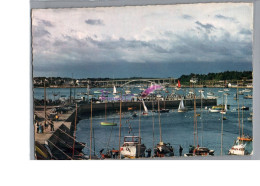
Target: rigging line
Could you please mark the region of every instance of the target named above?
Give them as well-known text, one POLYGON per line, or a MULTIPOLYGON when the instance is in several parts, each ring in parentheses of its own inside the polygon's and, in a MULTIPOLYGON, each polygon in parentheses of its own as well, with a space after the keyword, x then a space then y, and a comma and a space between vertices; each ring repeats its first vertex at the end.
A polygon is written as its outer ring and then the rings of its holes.
MULTIPOLYGON (((73 137, 65 132, 59 128, 58 128, 60 131, 72 139, 75 139, 73 137)), ((80 144, 89 150, 90 149, 87 145, 77 141, 76 139, 76 142, 80 144)), ((97 153, 96 151, 95 153, 97 153)))
MULTIPOLYGON (((72 149, 74 148, 68 144, 62 139, 57 136, 58 135, 53 134, 57 140, 58 140, 63 144, 69 148, 72 149)), ((80 153, 80 151, 76 151, 79 153, 80 153)))
POLYGON ((58 147, 50 141, 48 139, 47 141, 49 142, 60 151, 67 157, 71 160, 73 160, 71 157, 64 152, 58 147))

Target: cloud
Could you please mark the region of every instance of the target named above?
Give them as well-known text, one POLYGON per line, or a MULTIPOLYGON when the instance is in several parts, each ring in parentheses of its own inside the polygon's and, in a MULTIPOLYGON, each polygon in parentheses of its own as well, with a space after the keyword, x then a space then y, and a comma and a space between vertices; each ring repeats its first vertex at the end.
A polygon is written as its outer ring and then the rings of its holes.
POLYGON ((241 29, 239 33, 245 35, 251 35, 253 33, 248 29, 243 29, 245 28, 241 29))
POLYGON ((216 17, 215 18, 220 19, 224 20, 222 19, 226 20, 237 23, 239 22, 235 19, 236 18, 224 16, 220 14, 218 14, 214 16, 216 17))
POLYGON ((33 37, 37 38, 38 37, 49 36, 50 34, 48 31, 40 26, 35 26, 32 30, 33 37))
POLYGON ((91 25, 104 25, 103 21, 99 19, 89 19, 84 21, 86 22, 84 23, 91 25))
POLYGON ((49 27, 54 27, 54 26, 50 21, 44 20, 42 20, 38 23, 41 25, 49 27))
POLYGON ((185 14, 181 16, 183 17, 182 18, 189 20, 193 19, 193 17, 189 15, 185 14))
POLYGON ((194 22, 201 27, 204 28, 208 33, 212 32, 210 31, 216 28, 211 24, 207 24, 209 23, 205 24, 202 24, 202 23, 198 21, 194 22))

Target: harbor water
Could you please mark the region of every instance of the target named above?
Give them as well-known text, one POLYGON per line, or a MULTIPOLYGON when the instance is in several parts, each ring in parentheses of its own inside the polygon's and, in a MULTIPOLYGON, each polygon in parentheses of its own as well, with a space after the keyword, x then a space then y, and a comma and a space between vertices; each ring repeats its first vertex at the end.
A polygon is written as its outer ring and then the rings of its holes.
MULTIPOLYGON (((201 115, 197 117, 197 125, 198 139, 196 135, 194 140, 194 108, 189 108, 188 112, 179 113, 176 108, 170 109, 169 113, 161 113, 160 116, 162 135, 162 141, 165 143, 169 143, 173 146, 175 155, 178 156, 179 145, 183 146, 183 154, 188 153, 189 145, 197 145, 209 148, 210 149, 215 150, 215 156, 219 156, 221 152, 221 136, 222 114, 209 112, 209 110, 203 106, 202 108, 196 108, 196 113, 201 115)), ((148 116, 144 116, 137 111, 137 117, 132 117, 133 111, 122 112, 122 123, 120 144, 122 145, 124 136, 134 135, 139 136, 139 123, 140 121, 142 143, 144 143, 147 149, 149 148, 153 149, 153 146, 159 143, 160 139, 158 114, 150 111, 148 116)), ((99 156, 99 151, 103 148, 105 153, 107 149, 119 149, 119 113, 109 113, 109 110, 106 116, 106 121, 117 123, 117 126, 103 126, 99 124, 105 120, 105 116, 103 112, 92 117, 93 136, 92 143, 92 154, 99 156)), ((236 88, 230 88, 227 97, 227 104, 230 106, 226 114, 222 115, 227 119, 223 121, 223 155, 228 154, 228 151, 232 146, 239 135, 238 106, 237 100, 234 100, 234 96, 237 91, 236 88)), ((244 99, 244 95, 239 95, 239 105, 249 107, 249 110, 240 111, 240 125, 243 126, 243 134, 246 135, 252 136, 252 122, 247 119, 253 111, 252 108, 252 99, 244 99)), ((78 141, 84 142, 88 145, 84 149, 85 154, 89 154, 90 132, 90 119, 89 115, 81 115, 81 119, 77 125, 76 137, 78 141)), ((53 92, 58 93, 57 99, 62 96, 68 98, 70 94, 80 97, 86 92, 86 88, 79 88, 73 89, 71 94, 69 88, 47 88, 47 95, 49 99, 54 99, 53 92)), ((223 92, 218 92, 222 88, 203 88, 205 97, 208 92, 213 92, 217 97, 217 104, 223 104, 223 92)), ((43 88, 34 88, 34 97, 37 99, 43 99, 43 88)), ((132 93, 140 93, 140 89, 135 88, 131 89, 132 93)), ((176 92, 176 94, 184 95, 184 91, 182 90, 176 92)), ((168 88, 170 94, 174 89, 168 88)), ((196 87, 196 95, 199 95, 198 89, 196 87)), ((106 91, 112 91, 112 88, 107 88, 106 91)), ((161 92, 162 97, 166 95, 166 93, 161 92)), ((124 96, 128 99, 131 99, 131 96, 124 96)), ((245 94, 253 94, 251 88, 251 92, 245 94)), ((189 89, 188 88, 185 92, 188 93, 189 89)), ((96 88, 92 91, 101 89, 96 88)), ((112 97, 112 93, 108 95, 112 97)), ((252 146, 248 149, 252 150, 252 146)))

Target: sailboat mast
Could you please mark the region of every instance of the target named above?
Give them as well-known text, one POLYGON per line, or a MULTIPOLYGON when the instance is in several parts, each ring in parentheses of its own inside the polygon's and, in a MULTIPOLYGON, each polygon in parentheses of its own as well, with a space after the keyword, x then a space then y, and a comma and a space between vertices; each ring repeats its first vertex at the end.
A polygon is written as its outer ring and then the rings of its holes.
POLYGON ((91 109, 90 122, 90 160, 91 160, 92 146, 92 99, 91 102, 91 109))
POLYGON ((139 142, 140 144, 141 134, 141 101, 140 103, 140 107, 139 120, 139 142))
POLYGON ((76 103, 75 117, 74 129, 73 142, 73 146, 72 159, 74 159, 75 145, 76 131, 77 117, 77 105, 76 103))
POLYGON ((45 117, 44 118, 46 124, 46 88, 45 79, 44 81, 44 113, 45 117))
POLYGON ((154 149, 154 122, 155 124, 154 119, 154 103, 152 99, 152 114, 153 128, 153 148, 151 149, 154 149))
MULTIPOLYGON (((243 108, 242 110, 242 138, 244 136, 243 131, 243 123, 244 125, 243 120, 244 120, 243 117, 243 108)), ((244 104, 243 105, 244 107, 244 104)))
MULTIPOLYGON (((240 127, 241 129, 240 124, 240 115, 239 102, 239 96, 237 97, 238 107, 238 116, 239 130, 239 137, 241 137, 241 134, 240 127)), ((238 88, 239 84, 237 80, 237 96, 238 94, 238 88)))
POLYGON ((201 146, 203 146, 203 132, 204 128, 203 130, 203 124, 202 111, 203 106, 202 105, 203 105, 202 98, 202 92, 201 90, 201 107, 200 112, 201 116, 200 114, 201 120, 201 146))
POLYGON ((119 159, 121 157, 120 148, 121 132, 121 115, 122 109, 121 111, 122 107, 122 91, 121 93, 120 106, 120 118, 119 131, 119 159))
POLYGON ((159 122, 160 136, 160 142, 162 142, 162 136, 161 127, 160 114, 160 107, 159 98, 158 101, 158 116, 159 122))
MULTIPOLYGON (((225 111, 223 110, 222 109, 221 115, 222 113, 222 117, 221 122, 222 120, 221 125, 221 156, 222 156, 223 142, 223 118, 224 120, 223 115, 225 111)), ((224 92, 223 94, 223 100, 222 107, 223 109, 224 100, 224 92)))
POLYGON ((107 111, 106 105, 107 103, 105 101, 105 121, 107 121, 107 119, 106 114, 107 116, 106 109, 107 111))

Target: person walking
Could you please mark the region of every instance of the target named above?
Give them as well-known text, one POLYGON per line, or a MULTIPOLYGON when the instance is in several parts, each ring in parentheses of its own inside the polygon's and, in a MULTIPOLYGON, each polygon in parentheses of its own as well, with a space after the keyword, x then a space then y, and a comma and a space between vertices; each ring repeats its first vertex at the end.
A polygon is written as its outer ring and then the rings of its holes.
POLYGON ((182 156, 182 153, 183 149, 181 145, 179 147, 179 156, 182 156))
POLYGON ((50 126, 51 124, 51 131, 54 131, 54 124, 52 120, 50 126))

